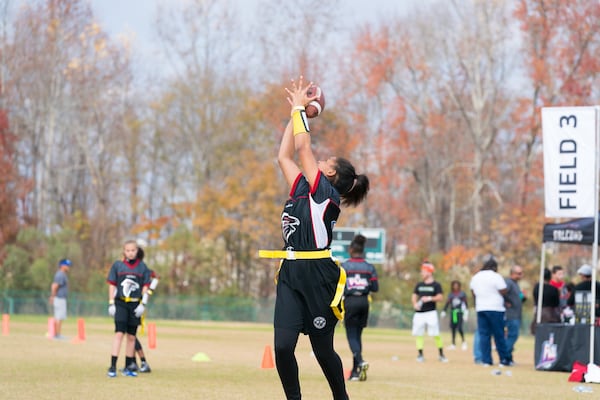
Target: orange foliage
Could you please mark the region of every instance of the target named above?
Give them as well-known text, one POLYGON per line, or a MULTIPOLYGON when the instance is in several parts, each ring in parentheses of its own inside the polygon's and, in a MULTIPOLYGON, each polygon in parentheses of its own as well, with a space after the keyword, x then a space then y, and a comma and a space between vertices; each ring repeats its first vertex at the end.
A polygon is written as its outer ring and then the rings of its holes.
MULTIPOLYGON (((0 109, 0 250, 3 249, 5 244, 13 242, 19 229, 19 225, 15 211, 17 207, 17 201, 26 195, 29 185, 27 181, 20 180, 17 172, 14 158, 16 139, 15 135, 10 132, 7 113, 0 109)), ((3 257, 3 252, 0 251, 0 262, 3 257)))
POLYGON ((455 266, 466 266, 479 254, 481 254, 480 250, 476 249, 469 249, 461 245, 457 245, 450 248, 443 256, 441 264, 441 268, 445 271, 447 271, 455 266))

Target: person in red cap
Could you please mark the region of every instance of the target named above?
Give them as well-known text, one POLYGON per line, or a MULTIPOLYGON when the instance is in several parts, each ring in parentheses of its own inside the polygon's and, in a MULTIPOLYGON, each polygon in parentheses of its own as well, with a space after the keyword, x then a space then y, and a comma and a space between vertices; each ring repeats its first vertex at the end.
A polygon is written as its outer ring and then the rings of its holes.
POLYGON ((415 286, 412 296, 412 304, 415 311, 413 318, 412 335, 416 337, 416 345, 418 352, 417 362, 422 362, 425 360, 423 355, 424 341, 424 335, 426 329, 429 336, 433 336, 439 352, 439 361, 444 362, 448 361, 443 352, 443 343, 440 335, 439 320, 436 308, 436 303, 444 300, 442 286, 434 280, 433 274, 435 269, 432 263, 425 261, 421 266, 421 273, 422 281, 415 286))

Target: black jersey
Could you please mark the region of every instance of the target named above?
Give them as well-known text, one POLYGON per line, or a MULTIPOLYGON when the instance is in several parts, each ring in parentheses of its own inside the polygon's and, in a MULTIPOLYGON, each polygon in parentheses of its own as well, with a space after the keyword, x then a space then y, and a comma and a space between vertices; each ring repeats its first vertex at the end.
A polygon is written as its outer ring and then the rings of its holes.
MULTIPOLYGON (((327 333, 334 329, 338 320, 332 308, 339 304, 331 304, 335 296, 341 273, 341 269, 332 258, 327 258, 313 259, 283 260, 278 276, 274 323, 276 328, 283 328, 318 335, 327 333)), ((309 188, 309 183, 303 175, 299 174, 293 185, 281 216, 282 231, 286 249, 298 251, 306 251, 326 249, 330 245, 334 225, 340 212, 339 203, 340 196, 325 176, 319 171, 313 188, 309 188)))
POLYGON ((118 261, 114 262, 108 274, 107 282, 112 285, 116 286, 117 290, 116 294, 116 298, 136 298, 141 299, 143 286, 149 286, 151 281, 150 276, 150 270, 143 261, 137 259, 132 262, 128 260, 118 261))
MULTIPOLYGON (((431 296, 435 296, 440 293, 443 293, 442 287, 436 280, 430 283, 419 282, 415 287, 413 293, 417 295, 420 300, 422 297, 431 296)), ((436 304, 433 300, 429 302, 423 302, 422 306, 420 310, 416 310, 416 312, 423 312, 432 311, 436 309, 436 304)))
POLYGON ((345 269, 347 277, 344 294, 345 296, 368 295, 369 293, 378 291, 378 277, 374 266, 366 261, 364 258, 352 258, 342 263, 342 267, 345 269))
POLYGON ((299 174, 290 191, 290 196, 285 205, 281 217, 282 232, 285 243, 284 249, 301 251, 326 249, 330 245, 334 226, 340 213, 340 197, 337 191, 319 170, 318 172, 314 188, 310 188, 307 180, 303 175, 299 174))

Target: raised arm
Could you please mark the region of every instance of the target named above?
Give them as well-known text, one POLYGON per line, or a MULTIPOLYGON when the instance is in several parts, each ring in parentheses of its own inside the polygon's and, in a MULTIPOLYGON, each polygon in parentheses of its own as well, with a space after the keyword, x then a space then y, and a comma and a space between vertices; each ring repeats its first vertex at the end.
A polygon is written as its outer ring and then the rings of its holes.
POLYGON ((311 141, 307 119, 304 110, 305 105, 318 97, 316 96, 309 97, 306 93, 312 82, 305 86, 303 84, 303 77, 301 76, 297 83, 292 80, 291 88, 285 89, 289 96, 287 99, 291 106, 291 118, 285 129, 280 146, 278 157, 278 162, 288 184, 292 186, 301 170, 300 165, 311 187, 314 185, 318 171, 318 166, 311 147, 311 141), (299 164, 298 166, 294 158, 297 153, 299 164))
POLYGON ((294 144, 294 139, 291 118, 284 131, 280 146, 278 157, 278 162, 281 170, 290 188, 292 186, 299 173, 301 172, 299 167, 294 160, 295 151, 294 144))

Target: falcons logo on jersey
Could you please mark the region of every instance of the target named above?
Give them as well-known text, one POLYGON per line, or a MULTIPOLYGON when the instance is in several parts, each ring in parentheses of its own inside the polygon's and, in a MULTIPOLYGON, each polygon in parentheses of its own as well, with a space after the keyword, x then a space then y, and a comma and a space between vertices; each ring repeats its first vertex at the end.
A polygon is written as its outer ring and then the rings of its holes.
POLYGON ((130 278, 125 278, 121 283, 123 293, 125 297, 130 297, 131 293, 135 292, 140 287, 138 283, 130 278))
POLYGON ((285 240, 287 242, 289 238, 296 230, 300 223, 299 219, 284 212, 281 219, 282 229, 285 240))

